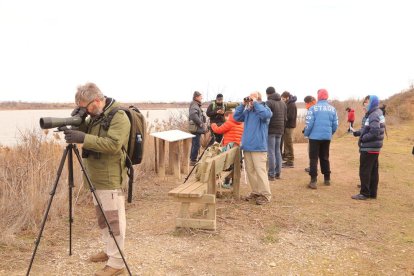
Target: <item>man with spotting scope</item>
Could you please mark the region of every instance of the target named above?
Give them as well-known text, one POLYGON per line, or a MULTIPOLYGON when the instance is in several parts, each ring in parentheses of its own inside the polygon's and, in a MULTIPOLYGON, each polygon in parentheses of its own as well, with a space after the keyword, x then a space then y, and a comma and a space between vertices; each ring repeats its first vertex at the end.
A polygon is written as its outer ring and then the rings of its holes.
MULTIPOLYGON (((124 251, 124 244, 126 227, 125 208, 125 198, 122 192, 122 184, 126 177, 126 154, 122 149, 123 145, 127 150, 130 130, 130 122, 125 112, 121 110, 117 111, 110 122, 109 127, 105 127, 105 123, 108 113, 113 109, 120 106, 113 98, 105 97, 95 83, 87 83, 78 87, 75 97, 75 102, 78 107, 73 110, 71 116, 79 116, 83 119, 78 130, 68 129, 64 131, 66 143, 83 143, 82 155, 88 173, 92 182, 96 189, 96 194, 101 202, 104 211, 120 249, 124 251)), ((106 246, 105 250, 91 256, 89 260, 93 262, 107 262, 104 268, 97 271, 94 275, 118 275, 124 271, 124 263, 114 240, 110 235, 106 226, 104 218, 98 207, 95 199, 93 199, 97 214, 98 224, 101 229, 104 242, 106 246)))

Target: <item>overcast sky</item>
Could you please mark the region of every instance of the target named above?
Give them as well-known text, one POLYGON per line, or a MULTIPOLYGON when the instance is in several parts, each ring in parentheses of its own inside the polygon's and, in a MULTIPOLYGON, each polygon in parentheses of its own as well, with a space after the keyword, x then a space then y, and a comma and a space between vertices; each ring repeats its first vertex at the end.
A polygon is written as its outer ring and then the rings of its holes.
POLYGON ((53 0, 0 0, 0 101, 72 102, 77 86, 88 81, 95 82, 105 94, 121 101, 190 101, 194 90, 202 91, 206 99, 213 99, 218 92, 222 92, 227 100, 240 100, 254 90, 264 92, 267 86, 274 86, 278 92, 289 91, 302 101, 305 95, 315 95, 318 88, 327 88, 331 98, 344 99, 372 94, 385 98, 410 86, 414 81, 414 51, 413 22, 414 1, 303 0, 275 1, 175 0, 126 1, 80 0, 63 1, 53 0))

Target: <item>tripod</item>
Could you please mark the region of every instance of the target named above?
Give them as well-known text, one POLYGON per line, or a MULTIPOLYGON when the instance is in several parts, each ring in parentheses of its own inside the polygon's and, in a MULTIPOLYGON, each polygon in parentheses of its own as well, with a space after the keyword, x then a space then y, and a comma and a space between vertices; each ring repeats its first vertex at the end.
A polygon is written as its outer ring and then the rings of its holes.
POLYGON ((74 185, 73 172, 73 152, 74 152, 81 167, 83 173, 88 183, 90 191, 91 191, 103 216, 110 235, 113 238, 122 258, 129 275, 132 275, 117 241, 114 235, 111 227, 106 217, 100 200, 97 196, 95 192, 95 188, 92 183, 88 174, 87 173, 82 161, 79 151, 75 144, 68 144, 65 149, 63 153, 52 190, 51 190, 47 208, 45 212, 42 220, 41 227, 40 231, 35 242, 35 246, 28 269, 26 275, 27 276, 30 274, 31 268, 37 251, 51 206, 66 159, 68 157, 68 172, 69 194, 69 255, 72 256, 72 225, 73 221, 72 206, 72 197, 74 185))

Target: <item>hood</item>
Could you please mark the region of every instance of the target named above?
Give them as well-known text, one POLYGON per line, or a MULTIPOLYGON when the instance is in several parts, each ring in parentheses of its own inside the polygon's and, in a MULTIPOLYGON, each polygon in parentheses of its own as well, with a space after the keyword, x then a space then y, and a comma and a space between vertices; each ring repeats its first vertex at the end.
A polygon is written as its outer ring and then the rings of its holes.
POLYGON ((268 95, 268 100, 272 100, 279 101, 281 100, 281 97, 279 93, 275 93, 268 95))
POLYGON ((288 102, 288 104, 291 103, 295 103, 297 101, 297 97, 295 96, 291 96, 291 97, 288 102))
POLYGON ((244 122, 240 122, 236 121, 233 117, 233 114, 229 114, 228 121, 234 122, 235 124, 239 125, 243 123, 244 122))
POLYGON ((370 95, 369 104, 368 102, 367 110, 368 112, 374 109, 379 107, 379 98, 375 95, 370 95))

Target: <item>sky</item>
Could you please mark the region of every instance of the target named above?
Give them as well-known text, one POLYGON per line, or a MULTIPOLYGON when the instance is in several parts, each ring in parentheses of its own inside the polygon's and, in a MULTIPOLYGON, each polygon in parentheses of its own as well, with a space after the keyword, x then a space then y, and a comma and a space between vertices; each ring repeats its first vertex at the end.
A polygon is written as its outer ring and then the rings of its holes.
POLYGON ((384 99, 409 87, 414 83, 414 45, 412 12, 414 8, 414 1, 327 0, 251 1, 211 0, 207 1, 189 0, 114 1, 102 0, 73 0, 69 1, 47 0, 0 0, 0 101, 73 102, 77 86, 89 82, 95 82, 104 94, 123 102, 161 102, 190 101, 194 90, 202 92, 205 100, 214 99, 217 93, 224 93, 225 100, 240 101, 252 91, 264 92, 268 86, 274 86, 277 92, 289 91, 301 101, 307 95, 316 95, 318 88, 327 88, 331 99, 363 98, 367 94, 375 94, 384 99))

